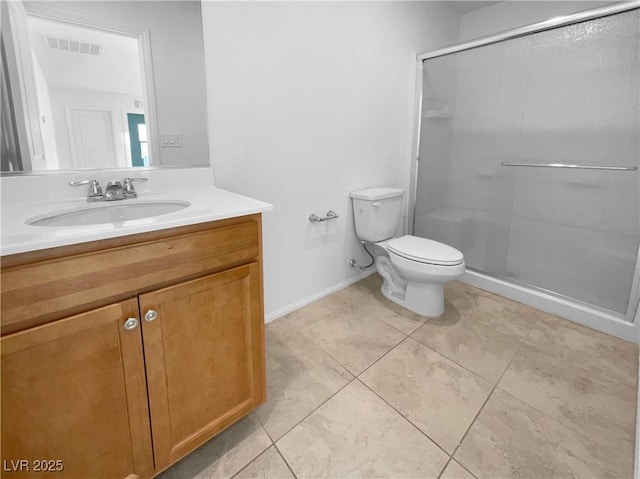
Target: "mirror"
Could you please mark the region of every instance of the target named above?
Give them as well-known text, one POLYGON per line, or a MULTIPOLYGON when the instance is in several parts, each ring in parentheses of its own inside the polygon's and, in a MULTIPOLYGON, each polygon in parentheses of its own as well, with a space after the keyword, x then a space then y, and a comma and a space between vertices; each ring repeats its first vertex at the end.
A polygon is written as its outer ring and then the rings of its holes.
POLYGON ((52 2, 2 2, 2 171, 39 173, 64 170, 196 166, 209 165, 201 10, 199 1, 83 1, 67 0, 52 2))
MULTIPOLYGON (((137 38, 119 34, 27 15, 26 22, 29 50, 22 57, 22 63, 30 62, 35 89, 24 88, 28 106, 35 105, 41 140, 30 156, 32 170, 133 167, 150 166, 145 118, 141 66, 137 38)), ((29 157, 21 159, 24 166, 29 157)))

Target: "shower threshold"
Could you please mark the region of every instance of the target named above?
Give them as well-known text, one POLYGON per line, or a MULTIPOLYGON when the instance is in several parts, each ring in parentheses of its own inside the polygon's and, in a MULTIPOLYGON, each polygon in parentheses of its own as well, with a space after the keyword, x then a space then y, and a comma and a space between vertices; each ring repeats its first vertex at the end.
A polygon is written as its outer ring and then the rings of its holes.
POLYGON ((468 267, 467 270, 459 280, 470 285, 527 305, 551 314, 556 315, 574 322, 633 343, 638 343, 638 321, 630 322, 625 315, 531 286, 495 277, 468 267))

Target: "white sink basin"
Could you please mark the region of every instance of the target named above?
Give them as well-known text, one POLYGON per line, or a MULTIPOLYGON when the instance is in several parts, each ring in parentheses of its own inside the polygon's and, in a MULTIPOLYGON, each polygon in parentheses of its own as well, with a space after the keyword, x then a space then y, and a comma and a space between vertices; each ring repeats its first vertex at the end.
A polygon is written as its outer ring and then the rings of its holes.
POLYGON ((93 205, 77 209, 59 211, 33 217, 26 220, 26 224, 34 226, 52 226, 56 227, 67 226, 81 226, 123 222, 159 216, 179 211, 191 205, 186 201, 171 200, 143 201, 133 200, 129 202, 124 200, 93 205))

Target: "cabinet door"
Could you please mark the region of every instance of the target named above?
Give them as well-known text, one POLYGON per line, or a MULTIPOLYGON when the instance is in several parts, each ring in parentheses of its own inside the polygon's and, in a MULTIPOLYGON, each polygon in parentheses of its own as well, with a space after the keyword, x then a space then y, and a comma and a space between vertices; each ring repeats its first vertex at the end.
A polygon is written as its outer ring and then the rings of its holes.
POLYGON ((260 268, 257 262, 139 296, 141 314, 152 321, 143 320, 143 335, 156 469, 160 470, 182 457, 264 401, 265 395, 264 350, 264 331, 260 268))
POLYGON ((2 477, 28 478, 32 477, 123 478, 129 476, 150 477, 153 473, 153 464, 142 352, 141 328, 125 329, 127 318, 139 318, 136 300, 132 299, 3 337, 0 341, 1 355, 2 477), (53 474, 49 469, 57 470, 62 466, 64 471, 53 474))

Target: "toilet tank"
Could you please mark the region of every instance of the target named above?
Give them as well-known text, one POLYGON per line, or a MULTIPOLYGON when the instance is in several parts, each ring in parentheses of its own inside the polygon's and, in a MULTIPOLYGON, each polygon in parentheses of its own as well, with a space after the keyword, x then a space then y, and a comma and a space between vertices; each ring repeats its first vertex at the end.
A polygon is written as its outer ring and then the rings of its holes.
POLYGON ((403 197, 405 193, 402 189, 387 187, 375 187, 352 192, 351 196, 353 203, 354 220, 357 237, 362 240, 374 243, 391 238, 395 234, 401 217, 403 197))

